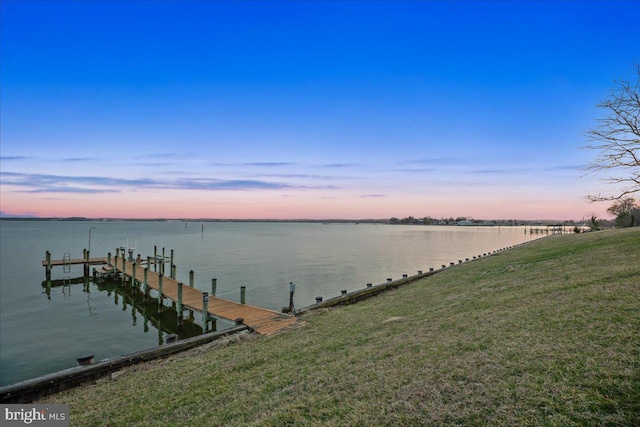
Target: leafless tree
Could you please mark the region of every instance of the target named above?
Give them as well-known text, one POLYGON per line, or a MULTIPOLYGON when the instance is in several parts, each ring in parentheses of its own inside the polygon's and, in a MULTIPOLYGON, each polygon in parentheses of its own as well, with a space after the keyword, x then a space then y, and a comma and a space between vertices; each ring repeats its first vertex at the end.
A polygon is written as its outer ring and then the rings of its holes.
POLYGON ((608 196, 586 196, 590 201, 618 200, 628 195, 640 192, 640 65, 637 65, 635 79, 617 81, 609 99, 600 103, 598 107, 607 110, 606 115, 598 120, 598 125, 585 133, 590 143, 584 147, 598 152, 597 156, 587 167, 588 172, 601 175, 604 182, 615 185, 618 190, 616 195, 608 196))

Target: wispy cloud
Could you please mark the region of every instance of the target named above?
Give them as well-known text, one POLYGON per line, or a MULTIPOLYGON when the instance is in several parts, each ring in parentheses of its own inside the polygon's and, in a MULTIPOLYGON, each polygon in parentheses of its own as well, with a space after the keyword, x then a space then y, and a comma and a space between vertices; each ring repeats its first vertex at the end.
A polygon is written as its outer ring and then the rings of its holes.
POLYGON ((298 163, 283 161, 275 161, 271 162, 212 162, 208 164, 212 166, 223 167, 251 167, 270 168, 279 167, 296 166, 298 163))
POLYGON ((382 194, 369 194, 360 196, 362 198, 383 198, 387 197, 386 195, 382 194))
POLYGON ((546 171, 550 171, 548 172, 555 171, 584 171, 585 167, 585 165, 578 165, 575 164, 571 165, 564 165, 549 167, 542 170, 546 171))
POLYGON ((394 168, 393 170, 394 172, 411 173, 419 173, 432 172, 441 170, 442 169, 434 168, 394 168))
POLYGON ((0 161, 14 161, 29 160, 33 158, 34 157, 26 156, 0 156, 0 161))
POLYGON ((444 165, 461 164, 467 162, 468 160, 462 158, 448 157, 436 157, 432 158, 426 158, 412 159, 400 161, 395 164, 402 165, 420 165, 424 164, 429 165, 444 165))
POLYGON ((296 179, 302 179, 325 180, 330 180, 341 179, 341 177, 335 177, 323 175, 303 174, 260 174, 263 176, 275 178, 296 179))
POLYGON ((497 174, 506 174, 510 172, 512 172, 506 169, 478 169, 480 170, 475 170, 471 171, 471 173, 476 174, 484 174, 488 175, 497 174))
POLYGON ((188 178, 166 183, 166 189, 178 189, 201 190, 245 190, 268 189, 286 189, 295 188, 291 185, 282 183, 277 183, 258 180, 230 180, 208 179, 198 179, 188 178))
POLYGON ((266 190, 289 189, 331 189, 333 186, 310 186, 294 185, 282 182, 275 182, 251 179, 231 179, 197 178, 188 177, 170 180, 161 180, 144 178, 138 179, 130 179, 94 176, 76 177, 72 176, 45 174, 32 174, 8 172, 1 172, 3 185, 24 188, 16 191, 31 193, 114 193, 126 190, 154 189, 173 190, 207 190, 211 191, 222 190, 266 190))
POLYGON ((532 168, 492 168, 490 169, 476 169, 469 172, 473 174, 488 175, 496 175, 513 174, 517 174, 531 172, 536 170, 532 168))
POLYGON ((239 165, 243 166, 247 166, 266 167, 274 167, 291 166, 295 165, 295 163, 289 162, 250 162, 248 163, 242 163, 239 165))
POLYGON ((65 158, 61 159, 61 161, 66 162, 80 162, 91 161, 95 160, 94 158, 84 157, 80 157, 76 158, 65 158))
POLYGON ((357 167, 361 165, 354 163, 336 163, 332 164, 325 164, 320 167, 329 168, 342 168, 357 167))

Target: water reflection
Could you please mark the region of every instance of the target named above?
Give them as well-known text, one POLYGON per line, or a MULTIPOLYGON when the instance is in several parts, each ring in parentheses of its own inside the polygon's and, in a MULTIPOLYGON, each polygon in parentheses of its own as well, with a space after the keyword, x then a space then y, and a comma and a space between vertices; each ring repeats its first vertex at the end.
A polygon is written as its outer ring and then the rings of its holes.
MULTIPOLYGON (((77 277, 55 280, 46 280, 41 283, 47 299, 51 301, 51 289, 57 287, 61 289, 66 298, 70 298, 72 289, 82 284, 82 290, 87 298, 87 308, 90 316, 95 316, 95 310, 92 304, 92 292, 104 293, 105 298, 111 298, 116 306, 121 306, 123 312, 129 311, 131 316, 131 325, 139 328, 139 319, 144 332, 148 333, 152 328, 158 332, 158 345, 164 345, 167 337, 174 335, 179 339, 189 338, 203 333, 203 327, 195 321, 196 317, 192 310, 184 319, 181 326, 178 326, 178 315, 175 302, 167 305, 167 300, 160 302, 158 298, 145 293, 137 286, 133 286, 129 283, 116 279, 107 279, 94 282, 88 277, 77 277)), ((217 331, 217 322, 214 321, 210 330, 217 331)))

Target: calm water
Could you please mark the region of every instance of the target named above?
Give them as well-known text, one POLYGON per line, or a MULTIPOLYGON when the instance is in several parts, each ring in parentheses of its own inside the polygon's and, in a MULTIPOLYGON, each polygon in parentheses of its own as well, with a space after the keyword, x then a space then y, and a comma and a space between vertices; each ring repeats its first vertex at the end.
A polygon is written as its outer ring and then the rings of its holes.
MULTIPOLYGON (((195 286, 205 291, 211 291, 211 278, 218 278, 217 295, 235 301, 240 300, 240 286, 246 286, 246 303, 277 310, 288 304, 289 281, 296 282, 295 304, 298 308, 314 303, 316 295, 328 298, 338 295, 342 289, 355 290, 364 288, 367 283, 377 284, 444 264, 530 240, 531 236, 519 227, 469 227, 338 224, 197 222, 0 221, 0 386, 75 366, 77 357, 92 353, 99 360, 155 346, 164 342, 167 333, 175 333, 175 311, 168 309, 159 314, 150 306, 143 306, 141 296, 113 283, 98 284, 80 279, 67 286, 54 286, 48 295, 43 285, 45 273, 41 263, 48 249, 54 259, 61 259, 69 252, 72 258, 82 258, 82 249, 90 247, 92 257, 104 256, 121 246, 134 247, 143 258, 164 247, 167 257, 173 248, 178 280, 188 283, 189 269, 195 272, 195 286)), ((52 280, 80 278, 83 274, 81 266, 73 266, 71 272, 64 272, 62 267, 53 267, 52 280)), ((195 313, 195 322, 187 324, 181 336, 200 333, 199 313, 195 313)), ((229 322, 217 321, 218 330, 230 327, 229 322)))

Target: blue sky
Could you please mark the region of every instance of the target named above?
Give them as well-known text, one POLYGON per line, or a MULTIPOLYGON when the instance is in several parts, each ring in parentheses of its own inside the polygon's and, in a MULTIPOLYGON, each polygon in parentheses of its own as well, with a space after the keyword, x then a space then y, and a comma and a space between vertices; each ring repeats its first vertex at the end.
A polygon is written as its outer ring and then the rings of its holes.
POLYGON ((587 142, 583 134, 603 113, 595 105, 607 97, 616 79, 629 77, 640 60, 640 1, 450 1, 352 1, 247 2, 217 1, 1 1, 0 125, 0 212, 15 215, 112 217, 311 218, 383 218, 393 216, 469 216, 477 218, 581 218, 594 213, 604 217, 607 205, 586 203, 585 195, 611 191, 581 169, 596 154, 579 148, 587 142))

